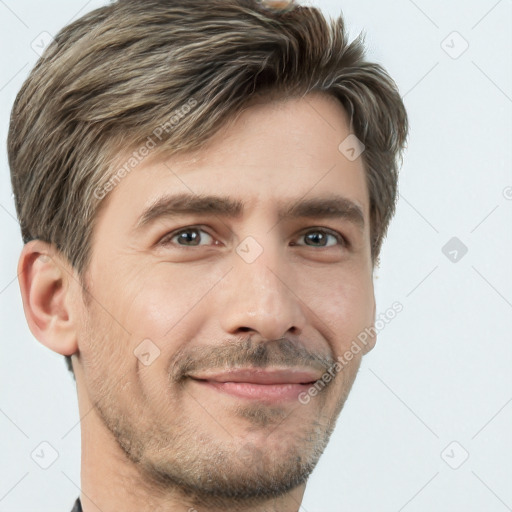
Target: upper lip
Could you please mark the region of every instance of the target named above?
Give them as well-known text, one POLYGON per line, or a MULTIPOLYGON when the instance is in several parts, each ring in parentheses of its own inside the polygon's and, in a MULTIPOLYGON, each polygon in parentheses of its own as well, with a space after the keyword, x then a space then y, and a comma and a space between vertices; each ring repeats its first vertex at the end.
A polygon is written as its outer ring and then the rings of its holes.
POLYGON ((189 374, 190 377, 197 380, 203 380, 219 382, 235 382, 261 384, 307 384, 315 382, 321 377, 317 372, 304 368, 231 368, 220 370, 211 370, 195 374, 189 374))

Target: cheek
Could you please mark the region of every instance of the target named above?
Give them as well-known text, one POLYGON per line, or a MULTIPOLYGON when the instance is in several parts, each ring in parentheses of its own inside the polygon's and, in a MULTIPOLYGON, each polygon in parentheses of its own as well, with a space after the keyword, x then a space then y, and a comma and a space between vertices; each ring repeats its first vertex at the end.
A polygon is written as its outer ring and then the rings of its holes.
POLYGON ((177 267, 173 268, 170 264, 161 263, 152 268, 150 273, 140 280, 136 288, 136 292, 132 298, 128 297, 124 315, 133 339, 150 339, 162 350, 177 349, 180 345, 180 339, 189 339, 192 334, 189 330, 202 324, 203 320, 198 317, 203 314, 200 304, 202 300, 206 300, 219 278, 212 272, 205 272, 204 269, 177 267))
POLYGON ((357 337, 360 333, 373 324, 374 292, 371 278, 359 276, 351 279, 350 276, 335 276, 331 274, 325 286, 318 287, 316 293, 309 292, 308 298, 305 302, 315 314, 312 321, 316 322, 316 328, 331 342, 334 353, 338 355, 345 351, 357 337))
POLYGON ((129 335, 124 327, 117 323, 111 310, 107 311, 94 300, 84 317, 84 322, 81 326, 79 344, 79 355, 88 393, 95 400, 107 400, 113 394, 117 394, 116 390, 124 383, 130 380, 134 369, 136 360, 127 353, 127 347, 130 342, 129 335))

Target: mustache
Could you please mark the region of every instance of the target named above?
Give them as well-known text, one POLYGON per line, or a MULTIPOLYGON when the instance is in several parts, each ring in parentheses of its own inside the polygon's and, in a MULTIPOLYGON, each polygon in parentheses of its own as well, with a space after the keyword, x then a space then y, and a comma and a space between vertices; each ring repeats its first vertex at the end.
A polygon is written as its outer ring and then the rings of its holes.
POLYGON ((179 383, 186 379, 189 373, 213 369, 228 369, 243 366, 264 368, 274 366, 285 367, 304 367, 325 372, 334 365, 336 361, 332 354, 320 354, 309 350, 300 343, 284 338, 272 341, 255 342, 249 338, 239 341, 231 341, 222 345, 194 347, 178 351, 169 366, 169 374, 171 382, 179 383))

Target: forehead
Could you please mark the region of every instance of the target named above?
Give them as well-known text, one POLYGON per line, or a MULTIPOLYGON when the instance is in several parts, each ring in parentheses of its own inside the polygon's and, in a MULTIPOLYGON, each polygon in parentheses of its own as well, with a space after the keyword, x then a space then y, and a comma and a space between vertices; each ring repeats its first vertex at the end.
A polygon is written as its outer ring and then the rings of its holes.
POLYGON ((275 215, 283 215, 283 204, 288 206, 300 199, 309 200, 323 197, 342 196, 360 208, 364 218, 368 217, 368 199, 363 159, 348 160, 339 147, 350 134, 347 114, 338 100, 325 94, 314 93, 303 97, 268 101, 262 99, 255 101, 230 121, 198 150, 156 160, 149 158, 137 165, 110 193, 108 209, 117 216, 122 209, 132 225, 138 224, 147 209, 170 194, 230 197, 241 204, 244 213, 254 207, 270 212, 275 206, 275 215))

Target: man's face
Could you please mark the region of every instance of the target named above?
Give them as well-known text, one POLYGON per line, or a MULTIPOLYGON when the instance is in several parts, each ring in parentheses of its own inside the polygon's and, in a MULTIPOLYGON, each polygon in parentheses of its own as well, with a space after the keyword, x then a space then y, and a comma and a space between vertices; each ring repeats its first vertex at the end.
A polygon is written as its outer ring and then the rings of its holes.
POLYGON ((370 248, 369 203, 362 158, 350 161, 337 148, 349 134, 346 113, 336 100, 314 93, 303 98, 252 106, 199 151, 151 164, 143 162, 121 181, 98 216, 87 277, 91 299, 80 331, 77 382, 82 394, 101 419, 103 430, 115 437, 129 459, 149 482, 178 487, 199 495, 244 497, 279 495, 306 481, 326 444, 358 370, 361 351, 317 394, 304 405, 300 399, 367 326, 373 325, 375 309, 370 248), (186 194, 195 202, 202 196, 217 196, 203 212, 175 211, 190 204, 183 200, 169 208, 160 208, 140 221, 143 212, 161 198, 186 194), (311 207, 334 198, 336 208, 325 212, 311 207), (357 210, 359 206, 364 224, 358 221, 357 210))

